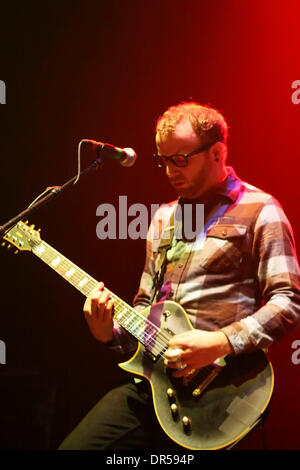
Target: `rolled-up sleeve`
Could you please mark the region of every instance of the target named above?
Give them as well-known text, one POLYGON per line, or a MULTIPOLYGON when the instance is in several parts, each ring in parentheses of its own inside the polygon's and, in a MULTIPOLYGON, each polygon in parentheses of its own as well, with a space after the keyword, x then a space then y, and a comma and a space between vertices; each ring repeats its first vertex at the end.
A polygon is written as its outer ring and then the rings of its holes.
POLYGON ((257 348, 266 348, 278 341, 298 324, 300 319, 300 275, 293 234, 291 226, 278 201, 270 196, 260 211, 255 224, 252 251, 252 256, 255 261, 257 280, 263 302, 263 306, 252 314, 221 329, 227 336, 233 348, 235 353, 253 350, 257 348))

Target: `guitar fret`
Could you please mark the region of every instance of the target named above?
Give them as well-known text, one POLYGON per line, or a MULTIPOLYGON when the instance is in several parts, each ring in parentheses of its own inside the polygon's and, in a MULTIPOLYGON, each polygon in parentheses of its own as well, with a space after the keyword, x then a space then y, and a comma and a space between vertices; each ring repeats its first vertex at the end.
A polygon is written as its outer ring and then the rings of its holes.
POLYGON ((79 284, 78 282, 78 287, 80 288, 84 286, 88 280, 88 279, 85 275, 84 278, 80 280, 79 284))
POLYGON ((38 245, 36 248, 36 252, 41 256, 46 249, 44 245, 42 244, 38 245))
POLYGON ((67 260, 63 258, 62 261, 60 261, 58 265, 58 269, 60 269, 60 271, 66 272, 66 271, 69 267, 70 265, 67 260))
POLYGON ((157 330, 154 325, 150 325, 147 321, 146 323, 146 327, 147 331, 148 334, 153 335, 158 332, 157 331, 157 330))
POLYGON ((140 337, 141 334, 144 333, 144 327, 138 324, 142 321, 140 320, 138 320, 134 322, 132 327, 130 324, 130 330, 135 336, 140 337))
POLYGON ((123 322, 122 322, 124 326, 130 326, 131 316, 127 317, 124 321, 123 319, 123 322))
POLYGON ((145 321, 141 318, 137 320, 133 329, 133 331, 137 333, 138 334, 142 333, 143 329, 144 329, 145 321), (140 332, 138 331, 139 329, 140 331, 140 332))
POLYGON ((115 316, 116 320, 127 330, 132 334, 140 341, 145 345, 147 341, 150 342, 153 340, 149 337, 149 333, 145 331, 146 319, 138 314, 135 310, 127 308, 123 308, 121 312, 118 312, 115 316))
POLYGON ((88 293, 88 294, 96 287, 97 283, 98 282, 91 278, 90 278, 84 286, 84 291, 88 293))
POLYGON ((115 315, 115 318, 120 322, 122 322, 124 319, 125 314, 126 316, 127 311, 128 310, 124 309, 123 310, 115 315))
POLYGON ((61 261, 61 257, 57 256, 51 263, 51 266, 55 267, 59 265, 61 261))
POLYGON ((72 266, 65 274, 66 277, 68 278, 72 277, 72 275, 76 272, 74 268, 72 266))

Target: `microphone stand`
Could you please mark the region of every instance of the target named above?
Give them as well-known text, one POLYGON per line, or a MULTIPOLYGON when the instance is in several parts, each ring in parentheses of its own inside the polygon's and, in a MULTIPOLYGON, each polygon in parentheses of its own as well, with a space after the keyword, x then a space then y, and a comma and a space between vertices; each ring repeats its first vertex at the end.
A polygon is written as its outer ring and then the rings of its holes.
POLYGON ((68 181, 62 186, 56 186, 49 188, 49 193, 43 197, 39 196, 38 201, 33 203, 26 209, 8 221, 2 226, 0 226, 0 238, 2 238, 9 229, 15 225, 21 220, 29 217, 33 213, 53 199, 57 197, 64 191, 75 185, 81 177, 87 175, 92 171, 97 170, 101 168, 103 164, 104 158, 103 156, 100 156, 90 164, 88 167, 81 171, 74 177, 68 181))

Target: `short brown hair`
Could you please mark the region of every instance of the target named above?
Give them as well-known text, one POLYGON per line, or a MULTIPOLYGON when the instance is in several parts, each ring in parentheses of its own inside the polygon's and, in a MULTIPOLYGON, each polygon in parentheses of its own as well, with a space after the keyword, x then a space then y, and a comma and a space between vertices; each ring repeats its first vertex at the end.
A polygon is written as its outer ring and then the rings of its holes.
POLYGON ((169 107, 157 121, 156 128, 156 132, 162 134, 171 134, 175 131, 176 127, 183 118, 188 118, 195 133, 195 134, 199 136, 204 144, 211 142, 221 142, 227 144, 228 128, 226 121, 219 111, 213 108, 207 106, 203 106, 195 102, 184 102, 177 105, 169 107))

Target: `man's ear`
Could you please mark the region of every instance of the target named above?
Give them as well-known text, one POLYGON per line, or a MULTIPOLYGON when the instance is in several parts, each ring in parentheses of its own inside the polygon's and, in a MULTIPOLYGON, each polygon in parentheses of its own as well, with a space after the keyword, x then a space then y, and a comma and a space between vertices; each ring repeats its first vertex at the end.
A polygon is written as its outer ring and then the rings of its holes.
POLYGON ((223 162, 225 162, 227 155, 227 149, 226 145, 221 142, 217 142, 212 148, 214 158, 216 162, 223 160, 223 162))

